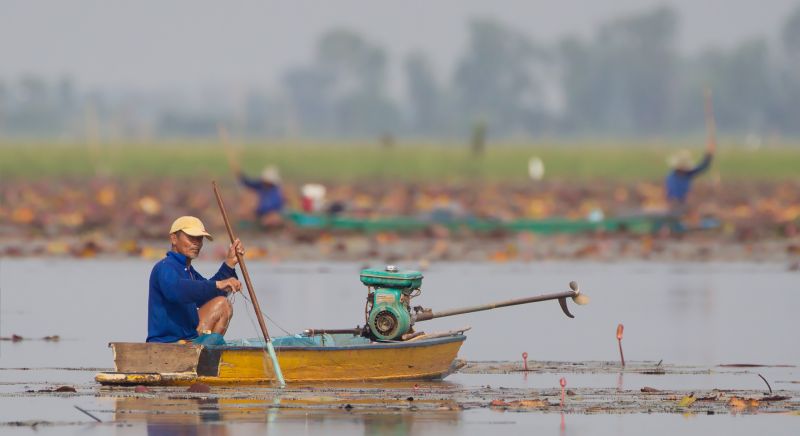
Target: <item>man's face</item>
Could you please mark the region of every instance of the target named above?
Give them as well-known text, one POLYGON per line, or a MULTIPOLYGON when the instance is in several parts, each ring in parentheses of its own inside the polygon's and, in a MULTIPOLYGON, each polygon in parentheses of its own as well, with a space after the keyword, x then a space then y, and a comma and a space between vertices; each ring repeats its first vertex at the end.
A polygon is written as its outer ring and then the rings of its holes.
POLYGON ((178 231, 170 235, 170 238, 173 250, 185 256, 189 259, 193 259, 197 258, 203 245, 203 236, 190 236, 182 231, 178 231))

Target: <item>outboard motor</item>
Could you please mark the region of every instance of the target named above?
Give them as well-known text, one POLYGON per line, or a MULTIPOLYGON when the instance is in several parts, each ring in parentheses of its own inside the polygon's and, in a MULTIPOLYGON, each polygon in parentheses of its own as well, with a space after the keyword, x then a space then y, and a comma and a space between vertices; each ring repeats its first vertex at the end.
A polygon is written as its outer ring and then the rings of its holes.
POLYGON ((379 340, 396 340, 411 331, 414 320, 412 316, 410 303, 411 299, 421 294, 422 273, 417 271, 399 271, 395 265, 388 265, 385 270, 371 269, 362 270, 360 277, 362 283, 368 287, 368 294, 365 309, 365 316, 370 335, 379 340))
POLYGON ((385 270, 373 269, 361 270, 360 281, 369 288, 365 309, 365 326, 352 329, 314 330, 306 330, 307 335, 327 333, 351 333, 370 337, 377 340, 408 340, 422 334, 413 332, 414 323, 438 318, 494 309, 502 307, 552 300, 557 300, 564 314, 570 318, 574 318, 567 306, 567 298, 572 299, 576 304, 583 305, 588 304, 589 298, 581 293, 577 283, 573 281, 569 283, 570 290, 473 306, 434 312, 421 306, 411 306, 411 300, 421 294, 422 273, 417 271, 399 271, 395 265, 388 265, 385 270))

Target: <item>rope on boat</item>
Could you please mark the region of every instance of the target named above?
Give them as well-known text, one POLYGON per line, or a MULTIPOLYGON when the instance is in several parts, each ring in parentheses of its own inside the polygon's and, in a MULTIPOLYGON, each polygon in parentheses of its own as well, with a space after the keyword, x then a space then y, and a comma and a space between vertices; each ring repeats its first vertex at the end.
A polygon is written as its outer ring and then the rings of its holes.
MULTIPOLYGON (((262 312, 262 315, 275 326, 282 331, 287 335, 291 336, 292 334, 267 315, 266 313, 262 312)), ((245 311, 247 314, 253 328, 258 332, 260 332, 255 322, 255 321, 251 315, 250 311, 245 311)), ((247 296, 241 293, 237 293, 240 294, 245 301, 245 304, 250 304, 252 307, 252 303, 247 296)), ((231 303, 232 305, 235 301, 235 299, 237 292, 229 295, 231 303)))

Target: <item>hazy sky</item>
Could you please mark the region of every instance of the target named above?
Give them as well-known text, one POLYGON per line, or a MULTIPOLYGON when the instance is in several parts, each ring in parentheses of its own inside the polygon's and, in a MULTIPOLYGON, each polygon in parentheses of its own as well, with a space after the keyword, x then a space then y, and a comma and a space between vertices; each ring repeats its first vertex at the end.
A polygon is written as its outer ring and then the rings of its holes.
POLYGON ((241 86, 254 85, 273 88, 287 66, 308 62, 319 33, 339 25, 357 30, 389 51, 395 78, 403 55, 416 48, 432 55, 441 75, 446 74, 466 43, 466 23, 472 17, 493 17, 545 42, 551 42, 569 33, 591 34, 597 24, 626 13, 645 11, 662 4, 672 5, 681 13, 680 49, 690 54, 710 45, 728 47, 752 36, 765 36, 774 40, 782 23, 800 0, 448 0, 408 0, 400 1, 360 0, 212 1, 208 0, 172 1, 52 0, 48 1, 0 0, 0 79, 9 80, 27 72, 46 76, 71 75, 81 86, 133 86, 139 88, 179 87, 188 89, 203 85, 241 86))

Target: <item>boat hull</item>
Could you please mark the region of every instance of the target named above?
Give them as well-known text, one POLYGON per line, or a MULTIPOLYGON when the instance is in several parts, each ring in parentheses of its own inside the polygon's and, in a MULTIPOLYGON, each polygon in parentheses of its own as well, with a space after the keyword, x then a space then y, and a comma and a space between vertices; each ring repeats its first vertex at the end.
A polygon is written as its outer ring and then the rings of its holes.
MULTIPOLYGON (((340 382, 429 379, 442 378, 451 372, 455 358, 465 338, 463 334, 448 337, 406 342, 374 343, 361 345, 314 347, 276 347, 276 352, 286 383, 340 382)), ((271 360, 263 347, 233 346, 206 347, 192 344, 163 344, 113 343, 109 346, 114 350, 116 371, 98 374, 95 380, 104 385, 183 385, 198 382, 213 384, 254 384, 273 383, 275 378, 271 360)))

